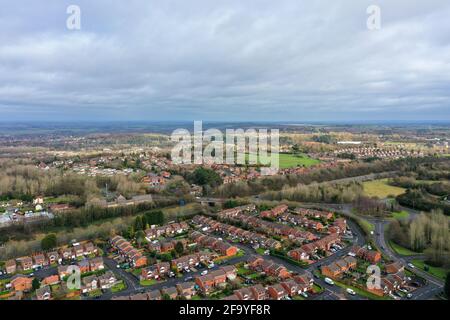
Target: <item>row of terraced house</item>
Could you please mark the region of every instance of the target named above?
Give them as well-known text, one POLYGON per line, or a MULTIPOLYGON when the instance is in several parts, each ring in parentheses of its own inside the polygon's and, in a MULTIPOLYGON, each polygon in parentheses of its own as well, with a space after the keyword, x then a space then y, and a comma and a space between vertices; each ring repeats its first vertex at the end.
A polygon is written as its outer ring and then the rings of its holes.
POLYGON ((20 270, 25 271, 41 268, 50 265, 58 263, 61 264, 63 260, 70 260, 98 253, 97 247, 91 242, 87 242, 83 244, 75 244, 71 247, 65 247, 52 251, 41 253, 36 253, 31 256, 26 256, 6 261, 5 266, 7 274, 12 274, 20 270))
POLYGON ((138 268, 147 265, 147 257, 141 254, 142 253, 132 246, 132 244, 121 236, 116 235, 110 241, 112 248, 116 250, 119 255, 127 260, 133 267, 138 268))

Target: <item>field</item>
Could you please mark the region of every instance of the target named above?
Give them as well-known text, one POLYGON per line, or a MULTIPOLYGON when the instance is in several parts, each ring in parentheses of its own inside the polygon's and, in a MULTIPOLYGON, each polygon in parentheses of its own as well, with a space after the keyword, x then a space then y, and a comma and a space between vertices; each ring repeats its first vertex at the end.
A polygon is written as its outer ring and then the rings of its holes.
POLYGON ((404 193, 405 189, 400 187, 392 186, 388 185, 387 179, 378 179, 380 180, 375 180, 363 182, 364 192, 367 196, 372 197, 377 197, 383 199, 392 196, 397 196, 404 193))
MULTIPOLYGON (((279 165, 280 169, 293 168, 299 166, 309 167, 317 164, 321 161, 316 159, 311 158, 304 154, 295 155, 293 154, 286 154, 282 153, 284 154, 279 154, 279 165)), ((246 161, 248 161, 249 156, 250 155, 246 154, 246 161)), ((265 159, 260 157, 258 159, 265 159)))

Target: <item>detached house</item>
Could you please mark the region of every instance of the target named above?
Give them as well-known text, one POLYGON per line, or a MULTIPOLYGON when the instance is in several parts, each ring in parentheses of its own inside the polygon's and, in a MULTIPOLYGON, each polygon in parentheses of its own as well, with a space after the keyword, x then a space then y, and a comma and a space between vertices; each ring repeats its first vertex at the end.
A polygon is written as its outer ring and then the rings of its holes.
POLYGON ((5 267, 7 274, 12 274, 16 272, 17 268, 16 261, 14 260, 9 260, 5 262, 5 267))
POLYGON ((285 290, 281 284, 275 284, 273 285, 268 287, 268 293, 271 298, 275 300, 279 300, 284 299, 288 296, 288 292, 285 290))
POLYGON ((51 290, 49 286, 47 285, 36 290, 36 296, 37 300, 50 300, 51 298, 51 290))
POLYGON ((33 261, 31 257, 25 256, 27 257, 24 257, 17 259, 19 262, 23 271, 31 270, 33 267, 33 261))

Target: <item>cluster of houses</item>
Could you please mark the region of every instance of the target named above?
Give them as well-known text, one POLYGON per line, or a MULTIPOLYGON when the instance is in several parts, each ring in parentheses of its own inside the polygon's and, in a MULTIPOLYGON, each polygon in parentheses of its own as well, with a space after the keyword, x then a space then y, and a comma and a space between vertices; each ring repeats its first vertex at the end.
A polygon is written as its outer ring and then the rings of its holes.
POLYGON ((344 148, 334 151, 334 155, 337 156, 341 154, 353 154, 357 159, 372 158, 374 157, 384 159, 397 159, 409 157, 420 157, 425 156, 423 152, 419 150, 416 151, 399 148, 392 147, 392 148, 365 147, 359 147, 355 148, 344 148))
POLYGON ((246 242, 260 246, 266 248, 278 249, 282 247, 281 242, 274 239, 266 237, 265 235, 251 231, 242 229, 234 226, 219 222, 209 217, 198 215, 192 219, 193 223, 203 227, 203 231, 219 232, 223 234, 239 241, 246 242))
POLYGON ((103 274, 98 276, 94 275, 87 276, 81 279, 81 293, 88 293, 94 290, 102 289, 103 290, 109 289, 118 283, 118 280, 112 271, 107 271, 103 274))
POLYGON ((167 171, 163 171, 158 174, 151 172, 146 175, 142 178, 141 182, 153 188, 158 188, 164 186, 167 182, 167 180, 171 177, 171 173, 167 171))
POLYGON ((262 211, 260 214, 261 217, 266 218, 276 218, 284 213, 288 210, 288 206, 284 204, 283 204, 275 207, 270 210, 262 211))
POLYGON ((340 277, 346 272, 353 270, 357 267, 357 261, 354 257, 350 256, 338 260, 327 265, 322 266, 321 269, 322 274, 328 277, 332 278, 336 278, 340 277))
POLYGON ((88 259, 84 259, 76 262, 75 264, 71 265, 62 265, 58 266, 58 274, 61 280, 68 276, 72 273, 71 268, 76 265, 79 269, 81 274, 90 272, 94 272, 102 270, 104 270, 104 262, 102 257, 94 257, 96 258, 88 259))
POLYGON ((142 293, 133 294, 133 295, 113 297, 112 300, 162 300, 166 298, 174 300, 178 298, 190 299, 196 294, 197 290, 197 285, 193 281, 189 281, 176 284, 176 286, 168 287, 163 288, 159 290, 154 290, 142 293))
POLYGON ((147 241, 151 241, 157 238, 162 237, 175 236, 179 234, 183 233, 189 230, 189 225, 185 222, 181 222, 177 223, 172 223, 162 226, 150 228, 145 230, 146 236, 147 241))
POLYGON ((379 262, 382 258, 382 256, 380 252, 376 250, 369 250, 369 249, 358 246, 353 246, 350 250, 349 254, 351 255, 370 262, 370 263, 375 264, 379 262))
POLYGON ((140 251, 133 247, 132 244, 121 236, 118 235, 113 237, 110 241, 111 247, 116 250, 118 254, 128 262, 130 263, 130 265, 136 268, 139 268, 147 265, 147 257, 143 255, 140 251))
POLYGON ((293 297, 299 294, 311 291, 314 283, 312 278, 305 274, 297 275, 292 275, 285 267, 257 256, 251 256, 247 264, 250 269, 278 278, 279 282, 265 287, 260 284, 257 284, 250 287, 245 287, 234 291, 233 295, 227 297, 223 300, 265 300, 269 299, 278 300, 286 299, 288 297, 293 297))
POLYGON ((283 236, 288 238, 296 242, 302 243, 306 241, 312 241, 318 238, 314 234, 308 231, 304 231, 290 226, 264 220, 255 216, 250 215, 241 213, 219 212, 218 216, 220 219, 234 223, 239 223, 245 225, 246 227, 254 229, 262 232, 270 236, 283 236))
POLYGON ((233 266, 224 266, 205 275, 198 276, 194 278, 195 282, 198 286, 201 291, 205 294, 209 294, 216 289, 223 288, 226 284, 227 280, 233 281, 237 276, 237 269, 233 266))
POLYGON ((238 248, 222 240, 203 234, 195 230, 189 237, 196 243, 205 248, 208 248, 217 252, 222 256, 230 257, 236 255, 238 251, 238 248))
POLYGON ((310 243, 305 244, 298 248, 291 250, 287 253, 289 257, 295 260, 300 261, 305 260, 309 260, 311 255, 315 254, 318 250, 327 251, 335 244, 340 243, 341 239, 338 233, 332 233, 320 239, 310 243))
POLYGON ((49 265, 56 264, 61 264, 63 260, 71 260, 92 255, 96 255, 98 252, 98 248, 91 242, 87 242, 85 243, 76 243, 69 247, 63 247, 58 250, 41 253, 36 253, 31 256, 27 256, 9 260, 5 264, 5 269, 8 274, 13 274, 19 271, 25 271, 42 268, 49 265))

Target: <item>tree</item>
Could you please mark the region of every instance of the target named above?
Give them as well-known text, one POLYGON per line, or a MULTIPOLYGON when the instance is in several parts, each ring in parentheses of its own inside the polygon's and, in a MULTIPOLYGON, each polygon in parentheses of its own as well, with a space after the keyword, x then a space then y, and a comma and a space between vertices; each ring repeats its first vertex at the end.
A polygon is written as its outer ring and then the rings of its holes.
POLYGON ((450 272, 448 272, 446 276, 446 278, 444 288, 444 293, 448 300, 450 300, 450 272))
POLYGON ((135 220, 134 227, 135 231, 143 230, 144 227, 141 216, 137 216, 135 220))
POLYGON ((142 230, 138 230, 140 231, 137 231, 135 236, 136 238, 136 239, 137 244, 138 242, 139 248, 145 240, 145 234, 142 230))
POLYGON ((41 246, 42 250, 46 251, 56 247, 57 245, 57 239, 55 234, 48 234, 48 235, 44 237, 41 241, 41 246))
POLYGON ((175 251, 179 254, 181 255, 184 251, 184 247, 182 243, 183 242, 178 241, 175 245, 175 251))
POLYGON ((34 291, 40 288, 40 281, 36 278, 35 277, 32 281, 32 290, 34 291))

